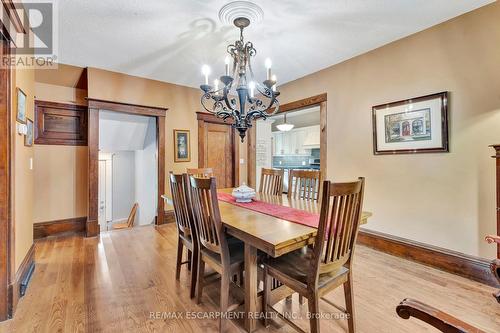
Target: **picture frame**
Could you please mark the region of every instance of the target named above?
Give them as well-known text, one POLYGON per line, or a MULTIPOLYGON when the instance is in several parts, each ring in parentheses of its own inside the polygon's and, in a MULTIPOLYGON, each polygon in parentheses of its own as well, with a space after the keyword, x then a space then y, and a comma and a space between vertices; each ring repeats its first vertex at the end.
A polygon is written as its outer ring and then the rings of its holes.
POLYGON ((16 120, 21 123, 25 124, 27 119, 26 112, 26 95, 21 88, 17 88, 17 105, 16 120))
POLYGON ((191 162, 190 136, 190 130, 174 129, 174 162, 178 163, 181 162, 191 162))
POLYGON ((423 153, 444 153, 449 152, 448 131, 448 92, 442 92, 424 96, 378 105, 372 107, 373 139, 373 149, 375 155, 412 154, 423 153))
POLYGON ((33 146, 34 140, 34 123, 32 119, 27 118, 26 124, 27 128, 27 133, 24 138, 24 145, 29 147, 33 146))

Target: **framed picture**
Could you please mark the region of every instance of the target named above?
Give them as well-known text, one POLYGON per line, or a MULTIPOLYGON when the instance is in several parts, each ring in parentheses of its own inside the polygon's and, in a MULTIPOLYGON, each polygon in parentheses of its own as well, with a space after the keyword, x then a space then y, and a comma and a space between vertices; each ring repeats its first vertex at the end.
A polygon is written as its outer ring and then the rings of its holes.
POLYGON ((24 145, 27 146, 33 146, 34 138, 34 125, 32 120, 28 118, 27 119, 26 125, 27 127, 27 133, 24 138, 24 145))
POLYGON ((190 153, 190 130, 174 130, 174 162, 190 162, 191 158, 190 153))
POLYGON ((449 152, 448 139, 448 128, 447 91, 435 94, 376 106, 372 107, 373 127, 373 135, 374 155, 425 153, 440 152, 449 152))
POLYGON ((17 113, 16 117, 18 122, 22 123, 26 123, 26 94, 19 88, 17 88, 17 113))

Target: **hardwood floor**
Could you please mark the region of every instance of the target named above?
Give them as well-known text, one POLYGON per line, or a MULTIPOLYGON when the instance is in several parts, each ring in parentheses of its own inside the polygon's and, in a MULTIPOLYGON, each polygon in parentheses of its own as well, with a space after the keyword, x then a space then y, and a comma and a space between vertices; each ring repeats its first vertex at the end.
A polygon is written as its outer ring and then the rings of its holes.
MULTIPOLYGON (((157 228, 150 226, 102 233, 98 238, 86 239, 76 236, 41 240, 36 243, 36 269, 26 295, 20 300, 14 319, 0 324, 0 332, 206 332, 217 332, 218 319, 195 319, 189 320, 178 318, 167 319, 163 313, 169 311, 176 312, 171 316, 193 315, 192 311, 218 311, 218 283, 206 288, 201 306, 189 298, 188 273, 183 269, 180 283, 175 282, 176 236, 175 225, 171 224, 157 228), (152 318, 150 312, 158 313, 159 319, 152 318)), ((456 276, 391 256, 359 245, 355 254, 353 270, 356 317, 358 332, 436 332, 427 326, 413 319, 403 320, 396 315, 395 308, 403 298, 410 297, 428 303, 488 332, 500 332, 500 306, 491 295, 493 288, 456 276)), ((321 324, 322 332, 346 332, 347 320, 322 319, 321 324)), ((295 312, 306 319, 307 305, 300 306, 295 294, 292 303, 283 302, 275 307, 295 312)), ((277 318, 268 330, 259 325, 258 332, 290 332, 290 328, 277 318)), ((329 295, 328 299, 343 305, 343 292, 341 288, 329 295)), ((232 320, 230 327, 231 332, 243 332, 242 321, 232 320)), ((320 302, 320 310, 325 313, 338 313, 336 309, 324 302, 320 302)), ((297 318, 296 323, 304 329, 308 329, 308 320, 297 318)))

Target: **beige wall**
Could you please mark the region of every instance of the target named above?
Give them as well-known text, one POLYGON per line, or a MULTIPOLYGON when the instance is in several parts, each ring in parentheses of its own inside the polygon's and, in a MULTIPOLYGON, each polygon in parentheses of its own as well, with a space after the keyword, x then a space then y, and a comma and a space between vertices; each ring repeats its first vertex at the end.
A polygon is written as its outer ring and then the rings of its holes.
POLYGON ((93 68, 88 68, 88 98, 93 98, 128 103, 167 108, 165 133, 166 137, 166 172, 172 171, 176 173, 185 172, 186 168, 198 166, 197 134, 197 125, 196 112, 200 110, 200 91, 196 89, 127 75, 93 68), (174 163, 173 134, 173 129, 190 129, 191 149, 191 162, 181 163, 174 163))
MULTIPOLYGON (((37 195, 37 199, 34 204, 34 223, 86 216, 87 214, 87 190, 88 184, 87 179, 88 151, 87 147, 64 146, 54 145, 34 145, 34 158, 36 166, 34 170, 34 185, 37 195)), ((35 95, 37 100, 86 105, 87 90, 53 84, 35 82, 35 95)), ((48 71, 53 73, 52 78, 59 76, 68 77, 67 72, 41 70, 37 71, 36 80, 44 79, 40 73, 46 76, 48 71)), ((72 82, 61 82, 65 84, 72 84, 72 82)))
POLYGON ((281 104, 321 93, 328 92, 328 178, 338 181, 364 176, 367 180, 365 209, 374 213, 367 228, 466 253, 490 258, 495 256, 494 246, 489 246, 483 241, 484 235, 496 233, 495 202, 495 175, 493 151, 488 145, 500 142, 500 44, 495 41, 500 41, 500 3, 495 3, 475 11, 339 64, 287 84, 281 87, 281 104), (450 91, 450 153, 436 154, 373 156, 371 106, 442 91, 450 91))
POLYGON ((30 168, 30 161, 33 157, 33 147, 28 147, 24 146, 24 135, 17 134, 16 118, 17 108, 17 95, 16 88, 21 88, 27 97, 26 104, 27 117, 34 121, 34 71, 30 69, 26 69, 19 67, 12 71, 12 127, 12 169, 13 173, 12 184, 13 215, 14 235, 14 264, 16 272, 33 243, 33 214, 34 192, 34 172, 30 168))

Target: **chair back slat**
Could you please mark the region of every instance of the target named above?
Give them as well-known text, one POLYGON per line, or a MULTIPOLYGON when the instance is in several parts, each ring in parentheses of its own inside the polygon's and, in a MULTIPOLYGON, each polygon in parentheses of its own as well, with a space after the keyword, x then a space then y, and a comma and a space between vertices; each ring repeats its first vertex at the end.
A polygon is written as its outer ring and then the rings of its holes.
POLYGON ((283 192, 283 186, 284 170, 261 168, 261 174, 259 190, 260 193, 272 195, 281 195, 283 192))
POLYGON ((199 178, 210 178, 215 176, 213 169, 214 168, 189 168, 187 169, 187 173, 189 176, 193 176, 199 178))
POLYGON ((316 170, 290 170, 288 184, 288 198, 295 198, 307 200, 318 200, 320 195, 321 185, 321 175, 320 171, 316 170))
POLYGON ((194 220, 201 246, 209 250, 221 255, 222 260, 229 259, 229 252, 224 231, 221 220, 216 190, 216 181, 214 177, 208 178, 201 178, 190 176, 190 191, 194 216, 194 220))
POLYGON ((320 221, 314 249, 316 267, 313 271, 313 278, 317 278, 319 274, 330 272, 347 264, 350 265, 361 217, 364 191, 364 179, 360 177, 359 181, 347 183, 332 183, 328 181, 323 182, 323 193, 321 207, 320 221))
POLYGON ((192 216, 187 189, 185 178, 183 175, 177 175, 170 173, 169 177, 170 181, 170 185, 172 198, 172 202, 174 207, 174 213, 177 226, 180 233, 185 237, 191 236, 192 216))

